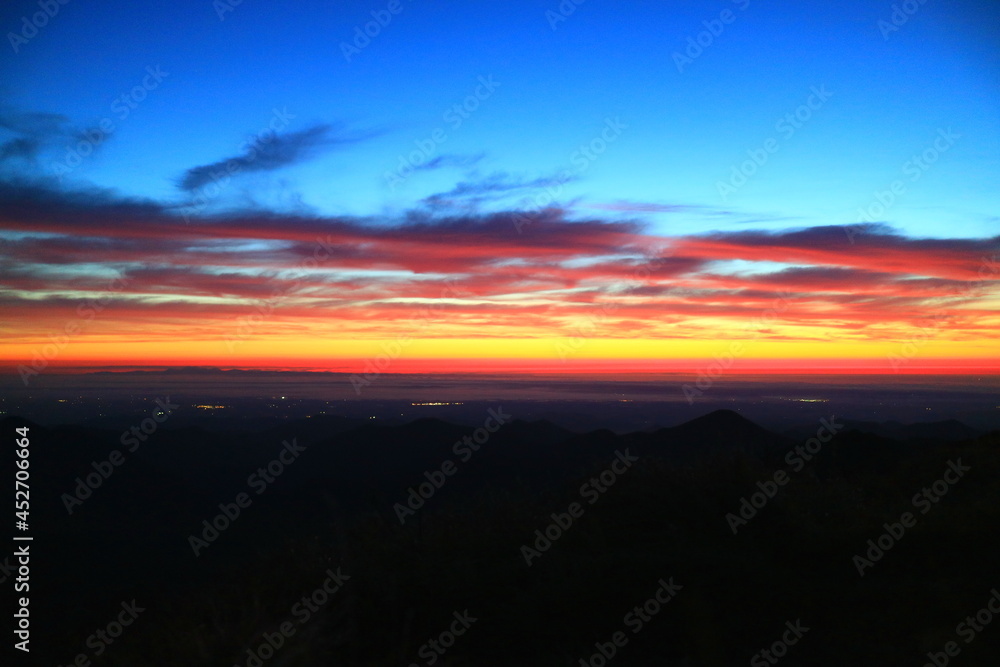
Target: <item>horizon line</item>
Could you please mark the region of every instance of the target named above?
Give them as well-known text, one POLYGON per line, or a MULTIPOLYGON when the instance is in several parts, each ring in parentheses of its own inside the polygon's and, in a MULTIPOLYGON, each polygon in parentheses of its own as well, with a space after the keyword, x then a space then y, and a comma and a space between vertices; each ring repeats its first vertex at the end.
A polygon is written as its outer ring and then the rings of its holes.
POLYGON ((878 359, 743 359, 722 356, 706 359, 567 359, 562 361, 532 358, 471 359, 467 358, 435 358, 393 359, 384 355, 374 358, 351 358, 324 360, 321 364, 297 359, 275 359, 268 362, 219 364, 197 359, 186 362, 142 363, 107 362, 103 360, 75 360, 55 361, 43 365, 0 360, 0 375, 39 374, 46 373, 81 374, 147 372, 275 372, 286 373, 407 375, 420 374, 443 375, 494 375, 500 373, 518 375, 542 373, 560 375, 629 373, 633 375, 702 374, 716 377, 734 375, 1000 375, 1000 359, 924 359, 917 361, 878 359))

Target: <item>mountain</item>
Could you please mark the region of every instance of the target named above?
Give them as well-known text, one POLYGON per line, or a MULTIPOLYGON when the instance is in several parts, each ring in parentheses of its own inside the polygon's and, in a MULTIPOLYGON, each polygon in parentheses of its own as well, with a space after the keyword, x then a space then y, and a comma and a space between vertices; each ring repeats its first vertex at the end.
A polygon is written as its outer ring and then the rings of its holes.
MULTIPOLYGON (((922 440, 937 440, 951 442, 958 442, 970 440, 982 435, 981 431, 954 419, 931 422, 904 424, 897 421, 887 421, 881 422, 845 419, 840 421, 847 430, 855 430, 865 433, 902 442, 922 440)), ((808 426, 801 426, 786 432, 786 435, 803 438, 811 437, 808 426)))
MULTIPOLYGON (((379 657, 379 647, 397 642, 414 656, 418 646, 399 637, 439 637, 441 620, 464 608, 484 620, 455 648, 477 658, 462 664, 569 664, 558 659, 531 663, 539 645, 554 655, 581 655, 620 624, 623 610, 634 609, 674 576, 684 588, 655 621, 661 630, 642 633, 620 664, 673 664, 660 658, 726 648, 726 659, 694 664, 736 664, 768 642, 793 612, 828 627, 798 649, 802 664, 815 664, 846 636, 869 652, 885 644, 882 634, 868 642, 873 613, 907 620, 887 627, 895 646, 920 644, 927 608, 911 604, 915 594, 931 600, 948 590, 982 592, 995 585, 996 570, 967 563, 989 563, 991 545, 981 537, 998 521, 995 477, 1000 471, 997 435, 951 443, 962 427, 954 422, 923 430, 926 438, 904 441, 853 428, 841 430, 801 471, 792 471, 783 456, 816 434, 817 422, 799 440, 770 432, 732 410, 719 410, 669 428, 620 434, 605 429, 576 434, 546 421, 511 420, 494 432, 431 418, 393 425, 323 415, 256 429, 219 430, 166 420, 133 451, 125 451, 120 430, 70 425, 46 428, 31 424, 31 528, 42 549, 32 555, 43 628, 60 628, 60 636, 45 636, 52 664, 79 650, 79 641, 122 600, 138 599, 157 620, 113 646, 119 664, 145 664, 139 656, 172 650, 172 664, 246 664, 246 650, 289 619, 290 607, 341 565, 352 580, 308 626, 327 635, 352 597, 362 601, 351 618, 362 638, 329 659, 315 658, 305 664, 402 664, 379 657), (873 566, 878 579, 860 578, 851 559, 909 508, 915 491, 934 487, 951 462, 960 460, 971 469, 902 542, 873 566), (95 485, 69 513, 64 500, 80 490, 80 478, 95 485), (572 630, 563 648, 551 636, 549 618, 572 630), (618 451, 635 457, 629 472, 611 472, 618 451), (777 469, 790 474, 788 485, 765 490, 777 469), (294 460, 275 463, 292 440, 302 449, 294 460), (274 466, 265 488, 250 486, 249 479, 274 466), (517 636, 525 653, 510 658, 509 636, 517 636), (212 646, 213 661, 197 654, 198 646, 212 646), (750 517, 745 524, 733 524, 734 511, 750 517), (73 605, 63 605, 65 590, 74 590, 73 605), (106 462, 117 452, 124 460, 113 468, 106 462), (250 500, 235 511, 240 493, 250 500), (195 553, 191 539, 206 540, 195 553)), ((940 626, 953 622, 953 609, 969 608, 966 597, 945 604, 940 626)), ((0 424, 8 433, 25 420, 6 418, 0 424)), ((897 435, 908 427, 889 424, 897 435)))
POLYGON ((714 457, 741 454, 767 462, 796 445, 795 441, 768 431, 734 411, 725 409, 715 411, 674 427, 662 429, 650 434, 650 441, 665 455, 689 462, 714 457))

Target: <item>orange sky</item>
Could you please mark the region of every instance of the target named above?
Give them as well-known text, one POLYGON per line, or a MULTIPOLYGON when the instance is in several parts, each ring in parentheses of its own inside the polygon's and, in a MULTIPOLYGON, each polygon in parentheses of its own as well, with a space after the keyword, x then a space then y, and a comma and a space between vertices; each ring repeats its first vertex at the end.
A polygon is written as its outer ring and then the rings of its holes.
POLYGON ((185 365, 363 369, 383 355, 385 371, 550 367, 571 371, 605 359, 608 367, 698 368, 731 354, 733 371, 796 368, 953 372, 958 368, 996 373, 1000 351, 997 239, 913 239, 878 225, 864 228, 817 227, 776 232, 751 231, 672 236, 652 235, 635 222, 572 218, 564 210, 470 216, 429 223, 406 221, 378 225, 356 219, 272 217, 212 218, 183 225, 166 212, 137 214, 119 208, 47 213, 43 201, 0 214, 5 237, 2 360, 5 366, 185 365))

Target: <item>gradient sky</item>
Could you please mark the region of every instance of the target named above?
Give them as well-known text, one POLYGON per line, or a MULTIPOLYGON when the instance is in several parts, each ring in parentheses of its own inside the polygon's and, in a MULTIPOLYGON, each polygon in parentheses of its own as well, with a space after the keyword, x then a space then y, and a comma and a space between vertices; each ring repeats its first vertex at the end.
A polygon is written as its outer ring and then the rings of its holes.
POLYGON ((0 63, 0 358, 11 367, 43 358, 50 364, 277 366, 358 369, 380 354, 398 358, 393 369, 441 367, 433 359, 461 358, 496 369, 496 359, 527 359, 568 368, 630 358, 632 367, 689 368, 732 351, 749 368, 997 369, 1000 350, 1000 44, 996 3, 927 1, 903 21, 889 2, 582 3, 566 17, 555 0, 480 6, 413 0, 391 2, 179 1, 165 5, 71 0, 49 19, 33 2, 7 2, 0 15, 5 38, 0 63), (367 42, 355 39, 374 14, 388 20, 367 42))

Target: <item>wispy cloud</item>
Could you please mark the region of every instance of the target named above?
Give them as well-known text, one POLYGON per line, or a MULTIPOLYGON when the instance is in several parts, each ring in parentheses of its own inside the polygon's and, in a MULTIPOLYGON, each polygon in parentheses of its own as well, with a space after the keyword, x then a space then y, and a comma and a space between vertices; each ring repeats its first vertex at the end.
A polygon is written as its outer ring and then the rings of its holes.
POLYGON ((424 204, 433 208, 462 207, 467 209, 474 208, 488 202, 503 200, 513 196, 543 189, 560 187, 569 181, 566 177, 552 176, 529 178, 513 175, 506 172, 495 172, 483 178, 459 182, 450 190, 428 196, 423 200, 424 204))
POLYGON ((479 153, 474 155, 450 154, 446 154, 440 155, 422 164, 413 167, 415 171, 426 171, 449 168, 466 169, 474 167, 486 157, 485 153, 479 153))
POLYGON ((615 202, 601 202, 587 203, 582 206, 590 209, 620 212, 651 213, 676 213, 709 211, 718 212, 703 206, 693 205, 638 202, 619 200, 615 202))
POLYGON ((334 147, 357 143, 375 135, 370 132, 353 132, 328 124, 317 124, 302 130, 255 137, 240 154, 188 169, 179 181, 178 186, 183 191, 192 192, 223 175, 255 172, 272 171, 308 160, 334 147))
POLYGON ((4 108, 0 113, 0 136, 7 135, 0 143, 0 166, 10 163, 16 163, 17 171, 22 174, 30 173, 40 177, 41 173, 38 161, 45 151, 63 149, 66 144, 85 139, 93 143, 92 148, 96 148, 106 138, 104 133, 95 128, 81 129, 72 125, 65 115, 42 112, 22 112, 4 108), (100 137, 100 141, 91 141, 94 136, 100 137))

